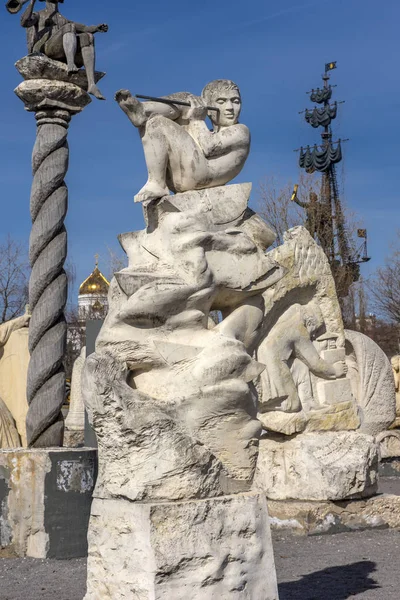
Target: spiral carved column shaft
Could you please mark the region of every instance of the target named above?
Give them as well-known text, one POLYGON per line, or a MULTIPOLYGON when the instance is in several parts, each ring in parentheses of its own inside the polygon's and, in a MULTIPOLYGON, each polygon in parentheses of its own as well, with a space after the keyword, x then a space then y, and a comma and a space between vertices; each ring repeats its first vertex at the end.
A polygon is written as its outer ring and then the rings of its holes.
POLYGON ((29 347, 31 356, 28 374, 27 393, 29 408, 26 423, 28 446, 33 447, 48 447, 63 446, 64 423, 61 411, 65 395, 65 373, 63 363, 66 348, 67 328, 64 312, 67 299, 68 284, 64 266, 67 254, 67 235, 64 223, 67 211, 68 191, 64 180, 68 169, 69 153, 67 138, 69 124, 73 115, 78 114, 91 102, 87 89, 87 79, 84 71, 71 76, 66 65, 42 55, 32 54, 17 62, 16 67, 24 79, 14 91, 24 103, 27 111, 35 113, 38 127, 32 162, 33 168, 33 180, 30 203, 32 226, 30 241, 30 260, 32 269, 29 287, 30 306, 32 314, 29 331, 29 347))
POLYGON ((68 191, 64 179, 68 169, 69 151, 67 140, 68 127, 71 116, 67 111, 59 110, 37 111, 36 116, 38 124, 37 136, 33 154, 33 180, 30 206, 32 221, 32 228, 30 240, 30 261, 32 269, 29 287, 29 300, 32 313, 29 334, 29 346, 31 357, 28 374, 27 393, 29 408, 26 425, 28 444, 34 447, 62 446, 64 425, 61 413, 65 395, 65 373, 63 365, 66 343, 67 330, 64 312, 67 299, 68 286, 64 265, 67 253, 67 234, 64 224, 68 202, 68 191))

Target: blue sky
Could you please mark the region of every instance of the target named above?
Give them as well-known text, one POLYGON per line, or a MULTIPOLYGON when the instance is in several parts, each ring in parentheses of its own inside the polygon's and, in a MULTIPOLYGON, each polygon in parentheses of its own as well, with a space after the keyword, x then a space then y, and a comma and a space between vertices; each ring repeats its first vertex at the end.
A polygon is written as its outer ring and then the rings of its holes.
MULTIPOLYGON (((259 181, 266 176, 275 175, 284 183, 298 178, 297 156, 293 149, 318 139, 317 133, 304 122, 298 112, 310 104, 305 92, 319 84, 325 61, 337 60, 339 69, 333 72, 332 83, 337 84, 336 99, 345 101, 336 124, 337 134, 351 139, 346 145, 343 168, 345 200, 368 228, 370 253, 374 259, 362 270, 366 276, 381 264, 400 225, 399 176, 399 133, 400 93, 398 27, 400 20, 400 4, 395 0, 378 3, 374 0, 265 1, 257 0, 204 0, 200 3, 181 0, 168 3, 163 0, 141 3, 124 0, 118 2, 67 0, 61 8, 66 17, 88 24, 109 23, 109 34, 97 34, 97 66, 108 73, 100 86, 108 102, 95 101, 72 121, 69 138, 71 157, 67 181, 71 198, 67 222, 70 258, 76 265, 78 283, 93 269, 94 253, 100 253, 100 266, 106 268, 107 247, 118 248, 117 233, 143 228, 141 208, 133 203, 133 197, 147 178, 139 136, 113 100, 114 91, 127 87, 134 93, 160 95, 186 90, 198 93, 207 82, 216 78, 231 78, 240 85, 243 99, 242 121, 250 127, 252 134, 252 152, 238 181, 253 181, 253 198, 259 181)), ((19 16, 11 16, 3 9, 0 20, 2 90, 0 120, 0 178, 2 205, 0 240, 8 233, 19 241, 27 242, 30 230, 29 199, 31 179, 30 158, 35 136, 34 115, 24 112, 22 104, 12 92, 21 79, 12 64, 26 53, 24 33, 19 26, 19 16)))

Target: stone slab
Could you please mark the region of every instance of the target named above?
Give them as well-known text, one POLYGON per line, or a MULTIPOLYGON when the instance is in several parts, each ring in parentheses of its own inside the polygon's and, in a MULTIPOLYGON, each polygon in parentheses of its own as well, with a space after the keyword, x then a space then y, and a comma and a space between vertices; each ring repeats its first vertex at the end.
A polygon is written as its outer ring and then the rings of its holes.
POLYGON ((278 600, 277 584, 266 500, 261 494, 239 494, 234 496, 195 501, 154 504, 133 503, 122 499, 118 500, 94 499, 89 532, 88 589, 85 600, 120 600, 130 598, 145 600, 244 600, 278 600))
POLYGON ((87 531, 93 490, 96 478, 97 464, 96 450, 90 449, 56 449, 4 450, 0 452, 0 504, 1 508, 0 529, 1 546, 15 552, 20 557, 68 559, 87 556, 87 531))
POLYGON ((303 500, 320 501, 331 500, 336 501, 373 496, 377 492, 379 459, 378 447, 373 437, 356 432, 346 431, 344 432, 329 432, 305 433, 288 439, 283 436, 266 437, 260 441, 260 449, 254 485, 254 489, 265 492, 270 500, 303 500))
MULTIPOLYGON (((66 82, 72 83, 87 91, 88 87, 87 75, 85 70, 81 69, 74 73, 69 73, 67 65, 61 62, 53 60, 43 54, 37 53, 21 58, 16 64, 16 68, 25 80, 36 80, 41 79, 66 82)), ((106 74, 102 72, 95 72, 95 79, 96 83, 106 74)))
POLYGON ((317 391, 319 400, 321 404, 330 405, 351 401, 353 397, 352 395, 350 379, 343 378, 330 381, 319 381, 317 385, 317 391))
POLYGON ((393 528, 398 529, 400 525, 400 496, 387 494, 382 494, 366 500, 355 500, 344 502, 308 502, 293 501, 289 502, 277 501, 268 501, 271 529, 275 531, 290 531, 295 534, 304 535, 314 535, 331 534, 377 528, 393 528))

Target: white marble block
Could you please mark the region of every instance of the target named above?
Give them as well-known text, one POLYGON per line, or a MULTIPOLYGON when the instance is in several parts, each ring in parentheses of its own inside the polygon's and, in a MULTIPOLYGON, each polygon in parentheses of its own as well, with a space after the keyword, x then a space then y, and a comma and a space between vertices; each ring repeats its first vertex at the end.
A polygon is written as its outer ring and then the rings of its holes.
POLYGON ((329 432, 307 433, 285 440, 282 436, 274 439, 264 439, 260 441, 260 449, 254 485, 255 489, 265 491, 268 498, 274 500, 299 500, 322 501, 329 500, 336 501, 373 496, 377 491, 379 458, 378 447, 373 437, 354 431, 344 431, 342 432, 329 432))
POLYGON ((263 494, 241 494, 196 501, 152 504, 137 503, 121 499, 115 500, 94 499, 89 531, 88 589, 84 600, 118 600, 136 598, 142 600, 278 600, 277 584, 266 500, 263 494))

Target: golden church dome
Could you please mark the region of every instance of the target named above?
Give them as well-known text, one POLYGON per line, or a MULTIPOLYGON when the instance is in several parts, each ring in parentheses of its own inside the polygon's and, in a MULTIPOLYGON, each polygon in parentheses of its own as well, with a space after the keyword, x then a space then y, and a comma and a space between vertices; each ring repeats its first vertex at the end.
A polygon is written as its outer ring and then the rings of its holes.
POLYGON ((97 263, 94 270, 91 274, 81 285, 79 289, 79 295, 88 295, 103 296, 107 296, 110 283, 102 274, 98 268, 97 263))

